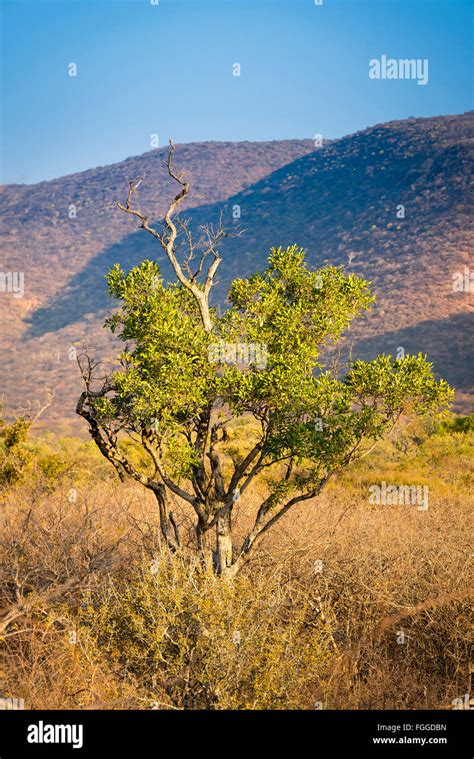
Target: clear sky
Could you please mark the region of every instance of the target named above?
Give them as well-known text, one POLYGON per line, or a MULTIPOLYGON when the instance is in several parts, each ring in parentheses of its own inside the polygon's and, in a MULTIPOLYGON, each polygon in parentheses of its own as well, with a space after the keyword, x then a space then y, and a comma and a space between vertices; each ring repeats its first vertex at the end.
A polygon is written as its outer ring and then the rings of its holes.
POLYGON ((121 160, 151 149, 150 135, 158 133, 160 146, 171 137, 177 142, 213 140, 265 140, 311 137, 318 133, 328 138, 339 137, 377 123, 400 118, 457 113, 472 109, 472 0, 324 0, 321 6, 313 0, 162 0, 156 5, 150 0, 0 0, 2 8, 2 141, 1 182, 35 182, 121 160), (424 87, 413 80, 370 80, 368 60, 385 55, 395 58, 429 59, 429 82, 424 87), (69 63, 77 64, 77 77, 69 76, 69 63), (240 63, 241 76, 233 76, 233 63, 240 63))

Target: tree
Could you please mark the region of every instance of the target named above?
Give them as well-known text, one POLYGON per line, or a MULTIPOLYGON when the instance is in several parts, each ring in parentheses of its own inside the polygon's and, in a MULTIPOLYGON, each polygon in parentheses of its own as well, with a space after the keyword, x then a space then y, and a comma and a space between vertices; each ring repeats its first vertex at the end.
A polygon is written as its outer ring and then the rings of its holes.
POLYGON ((189 184, 173 168, 174 146, 171 142, 167 162, 168 174, 181 186, 166 212, 161 231, 149 225, 147 216, 131 204, 139 182, 131 182, 125 206, 118 202, 119 209, 140 219, 140 226, 156 238, 167 256, 178 281, 166 285, 156 262, 145 260, 126 274, 118 263, 108 272, 109 291, 121 304, 105 325, 125 343, 117 371, 102 377, 97 390, 96 364, 86 355, 79 360, 86 387, 77 404, 77 412, 87 420, 93 440, 122 478, 131 477, 153 493, 157 499, 162 537, 171 552, 181 550, 181 537, 177 522, 169 506, 170 496, 188 503, 195 515, 195 547, 205 565, 211 564, 218 575, 233 576, 244 564, 254 546, 295 504, 318 497, 332 476, 365 455, 399 422, 415 414, 432 413, 448 403, 453 394, 446 382, 434 378, 431 366, 422 354, 397 360, 383 355, 370 362, 351 361, 344 376, 320 357, 323 346, 338 340, 350 322, 375 301, 367 281, 331 265, 313 272, 306 267, 303 251, 296 246, 272 249, 266 271, 233 281, 228 296, 230 308, 220 317, 208 301, 221 258, 217 246, 228 234, 220 224, 204 227, 195 243, 188 222, 172 215, 189 191, 189 184), (235 505, 256 478, 265 478, 268 495, 258 504, 252 526, 239 546, 235 542, 233 518, 235 505), (243 452, 238 451, 229 434, 234 419, 247 419, 243 452), (122 439, 128 435, 140 448, 146 461, 138 465, 122 439), (180 240, 186 243, 186 256, 181 255, 180 240))

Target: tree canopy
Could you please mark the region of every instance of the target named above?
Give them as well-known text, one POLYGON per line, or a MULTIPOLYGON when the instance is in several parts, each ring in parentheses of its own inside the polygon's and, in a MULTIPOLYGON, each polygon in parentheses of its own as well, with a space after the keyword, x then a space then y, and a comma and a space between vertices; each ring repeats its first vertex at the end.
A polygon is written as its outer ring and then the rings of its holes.
POLYGON ((235 575, 247 558, 254 544, 296 503, 316 497, 334 474, 362 457, 401 420, 415 414, 433 413, 448 404, 453 394, 447 383, 434 377, 431 365, 423 354, 397 359, 383 355, 371 361, 351 361, 344 369, 328 357, 328 346, 337 344, 349 324, 375 302, 368 281, 331 265, 314 271, 307 268, 304 253, 297 245, 272 249, 266 270, 232 282, 228 295, 229 308, 221 315, 208 302, 220 256, 216 245, 226 236, 221 227, 204 229, 197 272, 190 267, 196 252, 187 224, 177 218, 189 246, 188 255, 180 264, 177 228, 171 215, 190 187, 173 171, 171 146, 168 162, 169 174, 182 186, 166 215, 161 233, 148 225, 148 217, 131 206, 136 187, 131 183, 126 205, 119 208, 139 218, 142 227, 153 234, 167 254, 178 281, 166 284, 156 262, 147 260, 127 272, 117 263, 108 274, 109 291, 120 305, 105 324, 124 344, 116 369, 95 389, 95 364, 86 356, 80 361, 86 386, 76 409, 88 422, 92 437, 122 478, 129 475, 155 494, 159 505, 162 536, 172 552, 183 549, 179 526, 169 505, 170 497, 184 500, 195 512, 196 548, 204 564, 211 563, 218 574, 235 575), (267 495, 256 506, 253 524, 239 546, 233 534, 233 509, 256 478, 264 478, 267 495), (138 464, 120 440, 128 435, 144 453, 138 464), (236 446, 234 420, 245 419, 243 439, 236 446))

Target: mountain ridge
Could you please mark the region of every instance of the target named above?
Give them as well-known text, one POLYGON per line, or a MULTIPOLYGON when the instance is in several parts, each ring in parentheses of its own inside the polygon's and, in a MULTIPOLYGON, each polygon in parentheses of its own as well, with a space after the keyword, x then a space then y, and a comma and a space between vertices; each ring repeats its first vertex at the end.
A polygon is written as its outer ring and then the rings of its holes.
MULTIPOLYGON (((403 347, 408 352, 426 351, 440 373, 459 386, 458 407, 469 411, 472 401, 472 360, 468 352, 472 325, 472 295, 468 292, 452 292, 452 274, 468 265, 473 233, 469 204, 474 138, 474 113, 458 115, 404 120, 375 125, 315 149, 311 141, 260 143, 208 143, 177 146, 175 164, 189 176, 191 191, 186 213, 193 228, 223 213, 224 223, 233 225, 232 210, 238 204, 245 235, 225 241, 217 296, 222 303, 230 279, 263 268, 270 246, 296 243, 305 248, 310 266, 336 264, 372 280, 379 301, 372 314, 354 325, 349 336, 362 357, 403 347), (450 355, 445 343, 456 346, 457 355, 450 355), (397 218, 397 206, 404 206, 404 219, 397 218)), ((142 174, 143 160, 152 161, 156 174, 148 172, 140 192, 140 207, 158 220, 175 189, 153 158, 164 158, 165 148, 115 164, 98 180, 93 169, 87 182, 79 185, 78 219, 68 221, 58 215, 58 203, 64 208, 73 194, 67 184, 74 175, 45 184, 42 210, 18 199, 12 204, 11 191, 0 194, 1 232, 8 232, 11 271, 26 256, 37 276, 56 266, 56 279, 41 282, 32 301, 10 303, 10 337, 3 367, 20 374, 20 383, 4 380, 10 406, 20 397, 30 398, 49 382, 56 385, 60 407, 72 402, 71 384, 78 386, 65 356, 68 347, 88 341, 106 356, 111 347, 100 327, 108 303, 103 276, 109 265, 118 260, 126 269, 145 257, 156 257, 167 277, 169 273, 161 251, 154 240, 113 207, 113 201, 126 195, 128 180, 142 174), (33 352, 34 369, 26 381, 21 362, 33 352), (51 193, 54 208, 43 207, 51 193), (50 361, 56 350, 60 357, 56 366, 50 361), (20 234, 11 231, 20 218, 20 234)), ((0 307, 5 318, 5 294, 1 294, 0 307)))

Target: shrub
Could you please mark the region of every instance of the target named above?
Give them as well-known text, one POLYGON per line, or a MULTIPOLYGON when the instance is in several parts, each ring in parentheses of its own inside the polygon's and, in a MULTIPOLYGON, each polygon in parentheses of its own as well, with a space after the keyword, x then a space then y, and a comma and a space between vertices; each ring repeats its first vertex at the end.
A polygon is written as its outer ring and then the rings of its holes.
POLYGON ((309 694, 329 661, 331 650, 311 594, 293 600, 289 591, 284 589, 276 576, 269 577, 262 574, 239 576, 234 582, 218 580, 211 572, 202 570, 199 564, 178 556, 162 555, 121 582, 111 582, 98 597, 90 596, 80 617, 87 623, 101 651, 105 651, 110 662, 139 683, 145 697, 160 707, 203 709, 260 709, 297 708, 308 704, 309 694))

